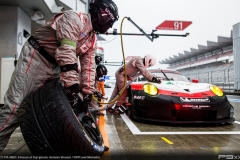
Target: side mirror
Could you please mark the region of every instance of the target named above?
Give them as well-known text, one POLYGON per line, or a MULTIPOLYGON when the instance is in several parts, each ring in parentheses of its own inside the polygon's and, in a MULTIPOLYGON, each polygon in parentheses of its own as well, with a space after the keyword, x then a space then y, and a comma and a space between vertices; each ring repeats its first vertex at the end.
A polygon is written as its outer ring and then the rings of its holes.
POLYGON ((192 79, 192 83, 198 83, 199 82, 198 79, 192 79))

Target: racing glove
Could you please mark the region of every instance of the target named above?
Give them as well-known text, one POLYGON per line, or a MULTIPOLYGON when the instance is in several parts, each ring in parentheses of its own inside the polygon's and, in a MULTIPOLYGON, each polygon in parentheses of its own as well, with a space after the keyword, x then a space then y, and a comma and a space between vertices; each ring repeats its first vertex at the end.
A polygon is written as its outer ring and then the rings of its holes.
POLYGON ((77 112, 79 113, 83 112, 87 113, 89 105, 90 101, 91 103, 92 98, 92 94, 83 94, 83 101, 79 106, 78 104, 77 112))
POLYGON ((92 98, 92 94, 83 94, 83 101, 89 104, 91 102, 92 98))
POLYGON ((157 83, 161 83, 160 77, 158 77, 154 75, 151 81, 157 83))
POLYGON ((65 91, 70 104, 73 110, 74 109, 75 109, 77 105, 78 101, 78 91, 79 93, 78 87, 79 85, 77 84, 75 84, 67 88, 65 88, 65 91))

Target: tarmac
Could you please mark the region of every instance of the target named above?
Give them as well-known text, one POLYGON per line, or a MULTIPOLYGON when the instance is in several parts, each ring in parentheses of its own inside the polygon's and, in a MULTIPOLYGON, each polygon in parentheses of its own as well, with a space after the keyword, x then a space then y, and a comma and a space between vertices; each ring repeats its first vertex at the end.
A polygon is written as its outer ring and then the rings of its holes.
POLYGON ((1 157, 3 156, 7 156, 24 155, 32 155, 25 141, 21 132, 21 131, 20 127, 18 127, 11 136, 9 141, 5 149, 5 150, 0 153, 0 159, 8 159, 6 158, 1 157))
MULTIPOLYGON (((239 102, 232 102, 235 107, 236 122, 231 125, 204 126, 181 126, 158 124, 144 124, 129 120, 126 115, 113 115, 103 110, 104 116, 99 116, 99 127, 104 139, 104 143, 111 148, 99 159, 104 160, 119 160, 132 159, 145 160, 158 159, 161 157, 150 157, 157 154, 161 155, 162 159, 176 160, 177 159, 185 160, 190 157, 184 157, 184 155, 193 156, 189 159, 200 160, 217 160, 219 155, 240 155, 240 142, 239 144, 240 136, 240 111, 239 102), (189 133, 190 132, 199 132, 197 135, 191 135, 177 134, 178 131, 189 133), (209 135, 201 135, 201 131, 209 132, 209 135), (229 133, 226 135, 221 134, 222 131, 229 133), (136 130, 130 126, 133 126, 138 129, 136 130), (148 155, 148 157, 144 157, 143 154, 148 155), (164 134, 169 132, 173 134, 164 134), (202 157, 206 155, 210 157, 202 157), (218 135, 214 132, 220 133, 218 135), (134 155, 134 158, 130 157, 134 155)), ((0 154, 0 159, 45 159, 41 157, 33 157, 22 135, 20 127, 18 127, 11 136, 6 148, 0 154)), ((240 95, 240 92, 224 92, 228 95, 233 95, 234 98, 240 95)), ((107 96, 111 92, 111 88, 106 88, 107 96)), ((79 159, 88 159, 83 157, 79 159)))

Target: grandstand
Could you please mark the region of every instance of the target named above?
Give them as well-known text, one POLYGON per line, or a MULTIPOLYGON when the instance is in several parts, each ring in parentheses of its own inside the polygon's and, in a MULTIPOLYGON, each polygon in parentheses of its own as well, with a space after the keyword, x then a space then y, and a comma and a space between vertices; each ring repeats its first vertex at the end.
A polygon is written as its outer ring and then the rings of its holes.
POLYGON ((161 64, 167 64, 169 65, 168 69, 172 69, 176 70, 180 72, 187 77, 191 79, 198 79, 200 83, 211 83, 222 87, 224 91, 234 91, 234 68, 233 61, 234 63, 233 45, 232 30, 230 36, 231 37, 224 37, 218 36, 218 42, 207 41, 207 46, 198 45, 198 49, 190 48, 190 52, 184 50, 184 54, 178 52, 178 56, 174 55, 175 56, 167 58, 164 60, 158 62, 161 64))

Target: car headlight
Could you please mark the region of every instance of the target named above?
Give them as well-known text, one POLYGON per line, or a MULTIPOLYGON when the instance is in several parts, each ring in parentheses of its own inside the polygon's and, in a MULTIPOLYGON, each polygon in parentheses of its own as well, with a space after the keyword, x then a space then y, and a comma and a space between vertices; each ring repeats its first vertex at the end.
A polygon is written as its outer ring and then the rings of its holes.
POLYGON ((146 84, 144 84, 143 88, 144 92, 150 95, 154 95, 153 96, 158 94, 158 89, 155 85, 148 83, 146 84))
POLYGON ((223 96, 223 94, 222 90, 218 87, 214 85, 211 85, 210 87, 211 91, 217 95, 218 96, 223 96))

